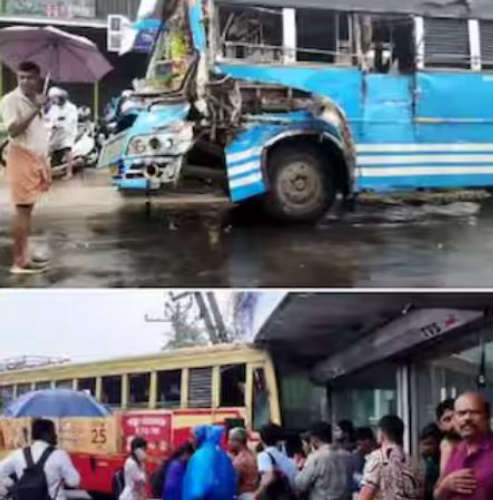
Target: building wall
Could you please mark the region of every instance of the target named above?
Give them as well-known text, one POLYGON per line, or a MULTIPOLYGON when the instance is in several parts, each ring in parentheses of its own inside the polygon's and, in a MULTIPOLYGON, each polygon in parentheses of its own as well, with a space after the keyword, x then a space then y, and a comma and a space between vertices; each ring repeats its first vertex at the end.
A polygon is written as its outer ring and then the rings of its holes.
POLYGON ((88 19, 106 21, 108 14, 122 14, 134 20, 141 0, 28 0, 0 0, 0 15, 5 16, 23 16, 46 18, 73 20, 77 20, 88 19))

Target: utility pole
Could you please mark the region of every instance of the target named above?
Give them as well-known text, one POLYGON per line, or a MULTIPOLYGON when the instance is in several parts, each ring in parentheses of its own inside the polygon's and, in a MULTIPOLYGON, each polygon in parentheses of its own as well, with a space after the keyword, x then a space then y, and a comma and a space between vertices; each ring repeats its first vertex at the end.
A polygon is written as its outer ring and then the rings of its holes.
POLYGON ((227 343, 229 339, 228 336, 227 330, 224 323, 223 317, 219 309, 214 292, 207 292, 207 298, 215 321, 216 327, 216 332, 219 338, 220 342, 227 343))
MULTIPOLYGON (((228 333, 220 310, 219 309, 214 292, 209 292, 205 293, 199 292, 184 292, 177 295, 170 294, 170 297, 173 302, 178 302, 187 298, 194 300, 199 310, 200 316, 204 323, 210 340, 213 344, 226 343, 229 341, 228 333)), ((146 314, 145 321, 149 323, 155 323, 168 322, 167 317, 152 317, 146 314)))
POLYGON ((203 319, 205 324, 211 340, 214 345, 220 343, 220 339, 217 333, 217 331, 210 314, 203 296, 201 292, 195 292, 194 295, 201 314, 202 319, 203 319))

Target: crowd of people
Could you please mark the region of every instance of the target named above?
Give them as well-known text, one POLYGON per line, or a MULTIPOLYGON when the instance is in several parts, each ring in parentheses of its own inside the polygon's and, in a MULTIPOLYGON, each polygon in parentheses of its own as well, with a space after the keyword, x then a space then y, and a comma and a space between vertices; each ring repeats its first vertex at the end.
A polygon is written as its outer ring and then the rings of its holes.
MULTIPOLYGON (((457 500, 493 500, 493 437, 490 426, 491 412, 487 399, 479 393, 466 393, 455 399, 441 402, 436 409, 436 421, 425 426, 420 435, 419 456, 410 457, 404 450, 405 423, 395 415, 383 416, 378 423, 376 435, 370 427, 355 428, 349 420, 340 421, 333 430, 327 422, 317 422, 302 436, 289 434, 278 425, 270 423, 262 428, 255 452, 251 448, 251 437, 246 429, 238 427, 229 430, 226 437, 223 426, 201 426, 194 429, 190 439, 160 466, 151 479, 146 473, 148 443, 141 437, 133 438, 131 450, 115 486, 115 495, 121 500, 144 500, 150 496, 164 500, 457 500)), ((78 487, 80 476, 65 452, 56 448, 56 434, 52 421, 35 420, 32 430, 33 444, 27 449, 15 451, 0 463, 0 498, 10 496, 15 500, 66 500, 63 486, 78 487), (36 483, 34 470, 44 469, 45 479, 36 483), (33 484, 42 484, 43 491, 33 496, 33 484)))

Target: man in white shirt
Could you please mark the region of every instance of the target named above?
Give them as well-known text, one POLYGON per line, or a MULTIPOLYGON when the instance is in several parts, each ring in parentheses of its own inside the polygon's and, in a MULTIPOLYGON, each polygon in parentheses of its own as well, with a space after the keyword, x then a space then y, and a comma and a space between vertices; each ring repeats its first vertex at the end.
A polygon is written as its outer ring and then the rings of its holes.
POLYGON ((275 479, 274 471, 280 471, 287 479, 293 491, 295 487, 295 480, 297 472, 297 468, 294 462, 284 453, 279 449, 279 445, 283 439, 283 435, 282 428, 275 424, 268 424, 261 429, 260 434, 261 440, 265 450, 258 454, 257 459, 259 473, 261 478, 259 490, 257 492, 257 496, 268 488, 269 484, 275 479))
POLYGON ((42 262, 37 266, 28 252, 28 240, 31 228, 32 211, 41 193, 48 190, 51 182, 48 164, 49 134, 43 119, 42 110, 47 101, 46 96, 38 94, 41 86, 40 69, 35 63, 27 61, 20 64, 17 75, 18 87, 3 97, 0 106, 3 121, 9 135, 9 144, 7 156, 6 175, 11 194, 12 200, 16 210, 13 222, 13 264, 10 271, 14 274, 21 274, 41 272, 46 269, 47 261, 42 262))
POLYGON ((46 115, 46 119, 52 131, 51 144, 51 149, 54 156, 58 156, 58 159, 52 159, 53 165, 67 163, 67 174, 64 179, 72 178, 73 173, 73 164, 72 151, 76 141, 78 129, 78 113, 77 108, 68 98, 68 93, 63 89, 56 87, 52 87, 49 92, 50 107, 46 115))
MULTIPOLYGON (((77 470, 75 469, 69 456, 65 451, 55 448, 46 461, 44 468, 49 493, 52 500, 66 500, 64 486, 75 488, 79 486, 80 480, 80 476, 77 470)), ((49 447, 55 447, 57 443, 57 437, 53 421, 42 419, 36 419, 32 425, 32 444, 30 447, 32 456, 34 463, 37 463, 45 451, 49 447)), ((27 466, 23 449, 19 449, 11 453, 10 455, 0 462, 0 479, 15 475, 19 480, 27 466)))

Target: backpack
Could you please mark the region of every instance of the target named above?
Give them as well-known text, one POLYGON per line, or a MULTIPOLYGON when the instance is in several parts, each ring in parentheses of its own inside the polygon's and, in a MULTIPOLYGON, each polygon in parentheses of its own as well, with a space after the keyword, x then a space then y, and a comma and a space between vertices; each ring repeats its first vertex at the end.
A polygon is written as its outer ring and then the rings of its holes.
POLYGON ((271 454, 267 452, 268 455, 273 467, 274 475, 274 479, 267 487, 262 494, 259 495, 259 500, 299 500, 291 485, 288 478, 280 468, 279 468, 275 459, 271 454))
POLYGON ((24 457, 27 465, 22 475, 14 485, 12 491, 12 500, 52 500, 49 493, 48 485, 46 475, 44 471, 44 467, 47 460, 54 450, 54 446, 46 448, 37 463, 34 463, 32 456, 31 448, 27 447, 23 449, 24 457))
POLYGON ((406 454, 394 456, 391 452, 387 457, 382 451, 382 480, 384 497, 394 500, 415 500, 423 498, 423 482, 419 471, 410 458, 406 454))
POLYGON ((125 487, 125 483, 124 468, 122 467, 117 470, 112 479, 112 490, 113 498, 118 499, 123 491, 125 487))

